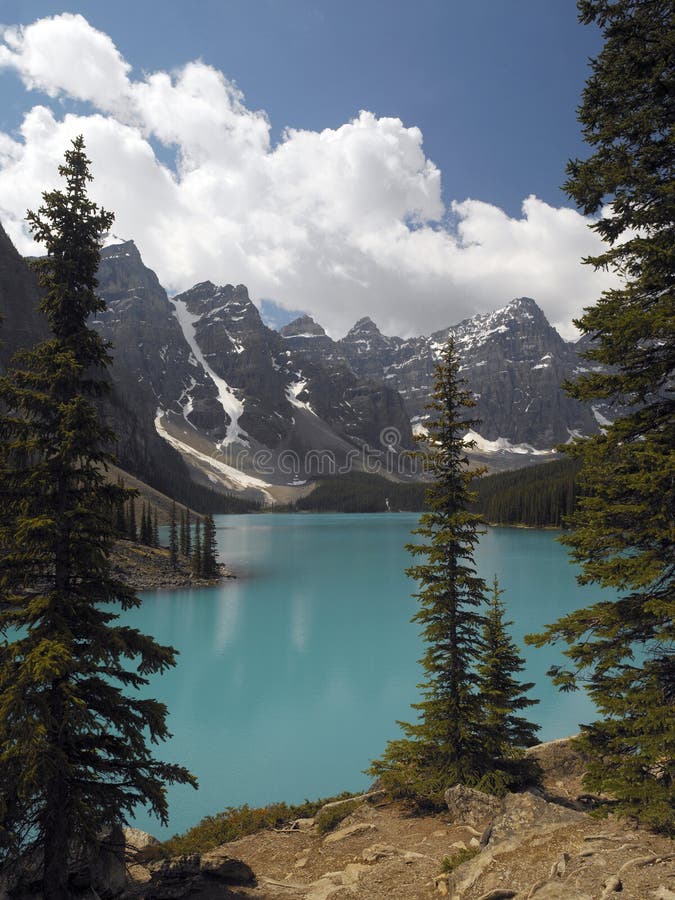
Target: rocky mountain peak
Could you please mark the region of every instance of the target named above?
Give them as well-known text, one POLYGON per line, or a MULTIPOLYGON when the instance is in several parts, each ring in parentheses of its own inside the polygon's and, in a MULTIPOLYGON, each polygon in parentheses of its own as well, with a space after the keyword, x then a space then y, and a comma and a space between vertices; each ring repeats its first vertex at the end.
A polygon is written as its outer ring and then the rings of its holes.
POLYGON ((137 261, 142 263, 141 255, 133 240, 128 240, 102 248, 101 253, 101 260, 112 261, 110 260, 121 259, 125 260, 127 264, 133 261, 137 261))
POLYGON ((346 336, 345 340, 352 338, 362 338, 372 336, 381 336, 381 332, 376 324, 368 315, 358 320, 350 330, 346 336))
POLYGON ((192 315, 213 317, 215 315, 224 319, 240 328, 252 327, 257 328, 263 324, 257 309, 250 299, 246 286, 242 285, 234 286, 230 284, 219 286, 210 281, 205 281, 178 295, 173 299, 185 303, 188 310, 192 315))
POLYGON ((532 298, 526 297, 520 297, 513 300, 500 310, 497 310, 495 314, 501 313, 505 317, 517 320, 519 322, 529 319, 539 325, 550 326, 544 313, 538 305, 532 298))
POLYGON ((311 316, 306 314, 297 318, 280 329, 279 332, 283 338, 302 336, 310 336, 325 337, 326 333, 322 326, 315 322, 311 316))

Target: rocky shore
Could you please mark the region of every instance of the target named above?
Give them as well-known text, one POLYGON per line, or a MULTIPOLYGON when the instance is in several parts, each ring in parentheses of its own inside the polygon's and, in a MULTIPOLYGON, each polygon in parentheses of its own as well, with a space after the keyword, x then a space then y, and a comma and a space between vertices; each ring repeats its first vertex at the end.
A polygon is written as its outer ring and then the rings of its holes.
POLYGON ((185 560, 179 559, 176 569, 172 567, 168 548, 153 548, 126 540, 116 541, 112 559, 114 575, 138 591, 166 590, 193 587, 197 588, 216 585, 224 580, 237 577, 226 565, 218 565, 219 573, 216 578, 209 579, 199 578, 194 575, 185 560))
POLYGON ((585 762, 566 739, 540 745, 527 752, 536 757, 543 771, 542 785, 498 799, 458 785, 446 791, 447 812, 417 817, 379 791, 341 802, 349 813, 327 834, 319 826, 322 809, 313 819, 299 819, 283 828, 265 830, 192 856, 141 862, 152 838, 135 833, 127 835, 128 882, 124 900, 163 900, 167 898, 232 898, 256 900, 432 900, 606 900, 675 900, 675 846, 673 841, 613 817, 601 821, 591 816, 592 800, 580 791, 585 762))
MULTIPOLYGON (((585 762, 567 739, 540 745, 527 752, 538 760, 544 775, 540 785, 499 799, 457 784, 445 793, 446 811, 430 815, 415 815, 380 791, 328 803, 311 818, 302 818, 181 857, 165 857, 165 850, 154 837, 134 829, 113 829, 98 855, 72 859, 70 884, 73 897, 106 900, 352 900, 613 900, 675 900, 675 843, 667 837, 640 829, 635 823, 611 817, 599 820, 592 815, 594 799, 580 792, 585 762)), ((39 900, 41 895, 33 884, 30 864, 0 885, 0 900, 39 900)))

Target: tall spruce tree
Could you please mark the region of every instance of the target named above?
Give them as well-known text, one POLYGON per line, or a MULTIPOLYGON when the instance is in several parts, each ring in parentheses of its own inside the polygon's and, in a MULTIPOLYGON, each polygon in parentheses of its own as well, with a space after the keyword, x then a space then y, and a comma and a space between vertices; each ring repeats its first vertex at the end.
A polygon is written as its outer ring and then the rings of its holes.
POLYGON ((135 502, 134 498, 136 494, 136 490, 132 492, 127 492, 132 494, 128 501, 127 531, 129 540, 136 542, 138 537, 135 502))
POLYGON ((178 538, 176 512, 176 505, 175 501, 172 501, 170 516, 169 531, 169 550, 171 566, 175 570, 178 565, 178 553, 179 549, 178 538))
POLYGON ((118 487, 121 489, 119 498, 115 504, 115 530, 118 537, 126 537, 128 527, 125 512, 125 501, 124 483, 121 477, 118 477, 116 482, 118 487))
POLYGON ((179 547, 181 556, 186 557, 187 555, 186 528, 185 510, 181 507, 179 522, 179 547))
POLYGON ((197 518, 195 522, 195 531, 193 545, 193 550, 191 560, 191 568, 194 575, 198 577, 201 577, 203 573, 203 560, 201 544, 201 524, 199 519, 197 518))
POLYGON ((675 72, 672 53, 675 18, 672 1, 659 0, 583 0, 578 4, 582 23, 597 23, 606 38, 584 91, 579 116, 591 156, 568 163, 567 192, 587 214, 601 213, 592 227, 608 244, 607 251, 583 262, 619 273, 623 286, 605 292, 576 324, 592 341, 587 355, 596 365, 568 388, 572 396, 584 401, 602 401, 615 405, 616 419, 602 434, 575 443, 569 452, 581 460, 580 499, 564 540, 582 571, 578 581, 618 590, 620 599, 607 599, 564 617, 531 640, 538 644, 563 640, 573 666, 552 668, 553 681, 566 691, 584 681, 603 718, 582 727, 581 745, 592 755, 586 785, 615 797, 614 807, 668 833, 675 829, 672 800, 675 759, 675 604, 675 498, 675 414, 672 391, 675 368, 675 192, 672 185, 675 168, 675 72))
POLYGON ((69 857, 75 849, 98 844, 103 830, 123 822, 139 802, 167 821, 166 783, 195 781, 183 767, 155 761, 147 745, 167 738, 165 705, 126 691, 147 685, 147 676, 175 665, 175 651, 118 622, 112 603, 128 610, 140 604, 133 592, 112 576, 109 558, 114 538, 114 508, 125 497, 122 487, 105 482, 104 469, 112 460, 107 448, 114 436, 99 417, 94 401, 105 389, 105 370, 110 361, 107 346, 86 321, 105 307, 95 292, 101 235, 110 227, 113 217, 88 199, 89 164, 81 137, 75 139, 60 169, 66 189, 47 192, 40 210, 27 216, 36 239, 46 247, 47 256, 35 263, 45 292, 41 306, 54 336, 22 355, 0 382, 0 633, 0 797, 0 872, 13 872, 21 853, 38 846, 44 898, 62 900, 71 896, 68 884, 69 857))
POLYGON ((192 539, 191 530, 192 526, 191 519, 191 515, 189 507, 186 507, 185 514, 185 555, 188 560, 191 558, 192 548, 192 539))
POLYGON ((442 806, 444 789, 457 782, 476 786, 490 772, 491 760, 485 748, 481 698, 476 688, 476 669, 483 646, 484 608, 488 591, 474 564, 474 550, 481 533, 481 518, 466 510, 474 498, 468 486, 475 473, 470 473, 463 435, 478 423, 464 414, 476 404, 459 374, 459 360, 451 338, 437 367, 430 421, 426 423, 430 452, 426 457, 434 481, 427 492, 428 512, 423 515, 415 532, 424 542, 407 546, 414 557, 423 557, 427 560, 406 570, 422 586, 416 595, 421 605, 413 620, 421 624, 427 648, 421 662, 426 677, 422 702, 412 705, 419 713, 418 723, 400 723, 406 737, 389 743, 382 758, 372 763, 368 773, 381 779, 384 786, 396 795, 411 797, 418 802, 442 806))
POLYGON ((483 627, 483 650, 477 666, 478 686, 483 708, 483 745, 491 760, 492 774, 486 776, 483 783, 486 788, 490 781, 495 793, 528 780, 536 780, 537 770, 522 754, 522 749, 538 743, 536 735, 540 727, 520 715, 521 711, 540 702, 524 696, 534 687, 534 683, 520 683, 516 676, 524 669, 525 663, 508 632, 511 622, 505 620, 505 608, 500 598, 503 592, 495 575, 492 596, 483 627))
POLYGON ((141 543, 147 546, 151 544, 152 537, 151 534, 151 528, 147 504, 143 502, 142 507, 140 533, 139 534, 141 543))
POLYGON ((158 521, 158 515, 156 507, 153 512, 152 519, 152 546, 156 548, 160 546, 159 536, 158 521))
POLYGON ((211 578, 217 575, 218 571, 217 562, 217 544, 215 524, 212 514, 206 514, 204 521, 202 544, 202 575, 206 578, 211 578))

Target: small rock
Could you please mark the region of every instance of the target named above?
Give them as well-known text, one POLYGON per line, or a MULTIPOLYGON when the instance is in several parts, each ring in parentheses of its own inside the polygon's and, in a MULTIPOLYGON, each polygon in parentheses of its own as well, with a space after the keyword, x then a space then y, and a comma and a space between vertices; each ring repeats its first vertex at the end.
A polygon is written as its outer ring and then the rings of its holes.
POLYGON ((336 843, 351 837, 361 835, 367 832, 375 830, 375 826, 371 823, 362 822, 351 825, 327 835, 324 839, 323 844, 329 844, 336 843))
POLYGON ((601 895, 600 900, 605 900, 613 893, 623 891, 623 886, 621 880, 614 874, 603 883, 603 892, 601 895))
POLYGON ((363 850, 361 855, 363 860, 370 863, 378 862, 383 859, 391 858, 401 853, 398 849, 392 845, 383 843, 376 843, 363 850))
POLYGON ((564 852, 556 863, 554 863, 551 869, 549 877, 551 879, 562 877, 565 873, 570 857, 568 853, 564 852))
POLYGON ((518 892, 513 890, 500 888, 496 888, 487 892, 479 897, 479 900, 509 900, 517 895, 518 892))
POLYGON ((343 873, 342 882, 345 886, 355 885, 359 880, 361 873, 369 870, 369 866, 357 863, 350 863, 346 865, 343 873))
POLYGON ((449 874, 440 874, 434 880, 434 886, 436 891, 439 895, 444 897, 449 895, 449 886, 450 878, 449 874))
POLYGON ((472 837, 469 842, 469 846, 472 848, 479 848, 480 846, 480 842, 476 837, 472 837))
POLYGON ((303 868, 307 865, 308 861, 308 857, 302 857, 295 862, 295 868, 303 868))
POLYGON ((312 830, 315 824, 314 818, 301 818, 297 819, 292 823, 291 828, 294 830, 304 831, 308 831, 312 830))

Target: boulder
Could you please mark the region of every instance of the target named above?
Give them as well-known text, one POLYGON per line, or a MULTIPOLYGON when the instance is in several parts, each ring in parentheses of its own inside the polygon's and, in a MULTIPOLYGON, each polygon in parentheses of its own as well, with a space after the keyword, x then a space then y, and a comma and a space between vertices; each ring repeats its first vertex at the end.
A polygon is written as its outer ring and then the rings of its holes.
POLYGON ((136 851, 136 852, 160 844, 159 840, 152 835, 139 829, 128 827, 124 829, 124 834, 127 850, 136 851))
POLYGON ((454 823, 467 825, 475 828, 479 826, 485 827, 486 823, 500 812, 502 807, 502 800, 493 796, 458 783, 445 791, 444 798, 454 823))
POLYGON ((201 855, 201 875, 216 880, 225 884, 246 885, 255 883, 255 877, 251 868, 243 861, 229 856, 222 848, 218 848, 201 855))
POLYGON ((253 871, 247 864, 228 855, 224 847, 220 847, 201 855, 193 854, 164 860, 149 865, 148 870, 151 874, 150 882, 144 890, 145 900, 178 900, 183 897, 195 896, 229 896, 224 885, 238 885, 247 886, 254 885, 256 881, 253 871))
POLYGON ((584 819, 586 814, 561 805, 548 802, 542 797, 531 791, 506 795, 501 804, 501 811, 493 820, 484 834, 481 843, 489 847, 529 829, 539 828, 549 825, 564 824, 584 819))

